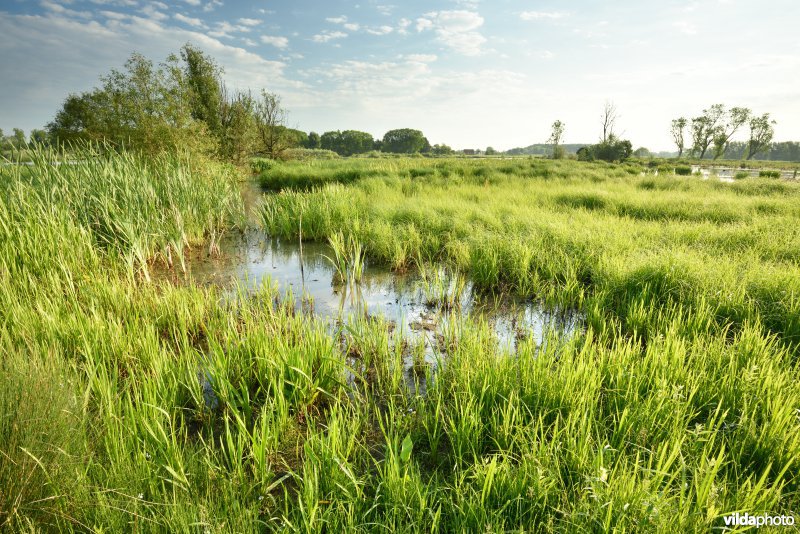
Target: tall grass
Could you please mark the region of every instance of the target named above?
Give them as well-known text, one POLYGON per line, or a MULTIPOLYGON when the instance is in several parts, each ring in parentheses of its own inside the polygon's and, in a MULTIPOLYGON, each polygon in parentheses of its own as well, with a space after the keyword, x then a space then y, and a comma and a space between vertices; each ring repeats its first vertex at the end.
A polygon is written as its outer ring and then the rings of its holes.
POLYGON ((789 345, 800 342, 798 253, 800 242, 794 229, 800 213, 797 202, 800 190, 796 184, 752 178, 731 184, 672 176, 631 176, 620 166, 515 160, 492 162, 410 162, 434 172, 424 178, 415 178, 392 162, 376 177, 363 179, 349 186, 329 185, 308 193, 285 192, 268 198, 263 212, 266 231, 281 236, 295 232, 296 218, 302 210, 305 235, 320 240, 340 231, 362 242, 368 256, 401 270, 419 262, 443 262, 456 270, 468 273, 478 287, 496 290, 503 287, 526 295, 543 296, 557 294, 563 303, 580 305, 586 295, 601 299, 603 308, 616 314, 628 331, 636 301, 642 296, 649 297, 648 311, 674 302, 689 306, 712 305, 719 325, 757 320, 789 345))
MULTIPOLYGON (((385 320, 359 316, 338 332, 298 310, 272 283, 224 300, 215 289, 147 282, 140 263, 128 264, 132 237, 143 241, 146 263, 158 255, 182 220, 188 241, 196 243, 236 222, 238 193, 228 181, 179 161, 154 168, 132 156, 110 156, 80 166, 52 168, 43 160, 28 171, 2 168, 0 203, 0 529, 56 531, 338 532, 343 531, 463 532, 490 531, 599 532, 698 532, 721 528, 723 515, 735 511, 778 514, 795 512, 800 504, 797 470, 800 441, 798 361, 779 319, 764 312, 777 284, 791 288, 785 256, 793 239, 777 230, 778 244, 763 244, 749 228, 763 217, 794 220, 793 192, 763 193, 759 182, 719 190, 689 182, 635 177, 612 167, 493 161, 474 164, 438 162, 431 184, 397 176, 374 177, 304 195, 286 191, 266 201, 267 221, 297 236, 296 197, 304 198, 303 234, 325 239, 332 228, 359 239, 370 256, 391 260, 399 249, 415 263, 437 261, 460 267, 485 285, 539 291, 543 285, 573 291, 587 316, 587 331, 553 342, 520 341, 514 354, 496 343, 486 322, 458 316, 448 327, 445 353, 423 396, 409 391, 404 373, 405 345, 385 320), (638 219, 609 212, 618 202, 643 203, 660 191, 687 202, 686 213, 723 210, 722 201, 738 203, 748 224, 706 221, 703 217, 638 219), (760 279, 744 276, 721 297, 709 292, 717 270, 728 276, 725 265, 696 280, 702 264, 692 251, 701 241, 708 256, 736 265, 745 256, 774 268, 760 279), (590 189, 605 200, 602 208, 571 207, 556 199, 590 189), (739 313, 737 322, 721 322, 722 302, 739 313), (680 251, 696 270, 664 261, 680 251), (131 233, 112 232, 123 219, 131 225, 131 233), (156 214, 149 201, 175 210, 156 214)), ((442 282, 432 294, 447 301, 454 292, 442 282)))

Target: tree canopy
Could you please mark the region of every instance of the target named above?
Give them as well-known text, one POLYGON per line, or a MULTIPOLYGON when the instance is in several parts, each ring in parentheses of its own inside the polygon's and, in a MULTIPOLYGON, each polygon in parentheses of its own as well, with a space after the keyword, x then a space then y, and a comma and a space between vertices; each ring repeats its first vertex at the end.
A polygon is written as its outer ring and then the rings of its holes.
POLYGON ((420 130, 406 128, 402 129, 389 130, 384 136, 381 144, 383 152, 410 154, 424 152, 430 150, 430 145, 427 139, 420 130))

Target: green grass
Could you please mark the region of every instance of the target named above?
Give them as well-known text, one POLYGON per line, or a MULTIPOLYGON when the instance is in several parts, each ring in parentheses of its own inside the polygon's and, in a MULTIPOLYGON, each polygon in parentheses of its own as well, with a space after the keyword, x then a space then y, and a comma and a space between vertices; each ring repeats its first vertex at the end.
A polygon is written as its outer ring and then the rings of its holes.
POLYGON ((289 191, 265 198, 262 217, 272 233, 297 239, 301 212, 303 236, 359 244, 370 259, 405 269, 423 266, 432 303, 454 303, 466 276, 485 290, 506 290, 580 307, 586 315, 587 331, 540 346, 524 339, 513 357, 493 343, 491 327, 478 318, 454 317, 443 336, 447 351, 424 396, 409 395, 403 370, 404 344, 391 342, 391 325, 372 318, 357 318, 334 334, 266 282, 257 292, 223 299, 216 289, 147 282, 147 268, 165 262, 170 244, 205 246, 222 230, 241 223, 241 201, 233 179, 220 169, 167 158, 145 162, 134 156, 88 157, 78 166, 51 166, 41 153, 33 167, 0 169, 0 529, 20 531, 262 532, 376 531, 419 532, 534 531, 573 532, 697 532, 719 527, 726 512, 792 513, 800 504, 797 470, 800 436, 796 309, 797 187, 780 181, 748 179, 721 185, 689 177, 639 176, 624 166, 526 160, 370 160, 282 165, 283 188, 307 188, 309 174, 321 172, 330 184, 306 193, 289 191), (336 184, 350 169, 361 177, 336 184))

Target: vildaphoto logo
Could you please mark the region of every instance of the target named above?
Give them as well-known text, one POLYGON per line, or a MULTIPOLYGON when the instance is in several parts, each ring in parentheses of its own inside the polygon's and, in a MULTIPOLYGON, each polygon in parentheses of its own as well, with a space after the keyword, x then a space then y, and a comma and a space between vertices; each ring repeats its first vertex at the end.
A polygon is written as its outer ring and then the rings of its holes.
POLYGON ((725 526, 753 526, 757 528, 764 526, 795 526, 795 517, 792 515, 771 516, 766 514, 758 515, 752 515, 747 513, 741 514, 737 512, 723 517, 725 526))

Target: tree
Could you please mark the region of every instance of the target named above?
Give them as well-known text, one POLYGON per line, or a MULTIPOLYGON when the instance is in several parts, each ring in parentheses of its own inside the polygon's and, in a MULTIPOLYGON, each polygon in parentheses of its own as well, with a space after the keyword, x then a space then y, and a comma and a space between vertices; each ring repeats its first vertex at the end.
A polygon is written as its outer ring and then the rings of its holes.
POLYGON ((311 149, 317 149, 321 148, 320 137, 318 133, 314 132, 309 132, 307 140, 305 147, 311 149))
POLYGON ((178 150, 206 154, 212 154, 216 145, 204 123, 191 116, 184 76, 177 57, 173 55, 164 63, 157 66, 151 61, 138 54, 133 54, 126 63, 124 70, 113 69, 108 75, 101 77, 101 87, 78 95, 69 95, 53 121, 47 127, 48 133, 53 141, 58 144, 79 140, 104 141, 118 148, 122 147, 153 153, 178 150))
POLYGON ((699 158, 703 159, 714 138, 718 133, 718 127, 725 114, 725 109, 723 104, 716 104, 703 111, 702 115, 692 119, 691 124, 691 130, 693 143, 692 152, 693 156, 699 153, 699 158))
POLYGON ((46 144, 48 140, 47 138, 47 134, 44 130, 38 129, 32 129, 30 135, 30 144, 42 145, 46 144))
POLYGON ((340 131, 336 131, 324 132, 320 139, 320 144, 321 148, 333 151, 342 156, 349 156, 368 152, 374 148, 374 139, 370 133, 352 130, 340 131))
POLYGON ((719 159, 724 153, 731 139, 738 129, 748 121, 751 115, 751 109, 740 107, 732 107, 727 114, 728 119, 726 123, 718 125, 713 136, 714 154, 714 160, 719 159))
POLYGON ((486 148, 485 154, 488 156, 497 154, 497 151, 492 147, 490 146, 486 148))
POLYGON ((226 88, 223 83, 220 87, 220 97, 218 112, 219 141, 218 148, 219 154, 223 159, 240 165, 246 162, 248 156, 253 153, 257 141, 255 112, 256 104, 251 92, 238 91, 229 96, 226 88))
POLYGON ((16 148, 20 149, 25 147, 27 143, 26 142, 26 138, 25 134, 23 130, 18 128, 13 128, 13 132, 14 144, 16 148))
POLYGON ((688 120, 684 117, 680 117, 672 120, 671 129, 671 134, 676 145, 679 151, 678 158, 682 157, 685 145, 684 133, 688 120))
POLYGON ((430 148, 429 142, 419 130, 407 129, 399 129, 388 131, 384 136, 382 142, 382 147, 383 151, 393 153, 418 153, 430 148))
POLYGON ((592 145, 580 148, 577 152, 577 156, 580 161, 588 161, 601 160, 611 162, 620 162, 626 160, 631 156, 633 151, 631 142, 628 140, 622 140, 612 135, 607 141, 592 145))
POLYGON ((769 113, 766 113, 761 116, 753 116, 749 122, 750 131, 748 145, 748 151, 747 160, 752 159, 756 154, 765 150, 768 148, 774 136, 774 126, 776 122, 770 119, 769 113))
POLYGON ((278 159, 285 150, 291 147, 291 140, 287 134, 285 125, 286 119, 286 110, 282 107, 280 96, 262 89, 261 98, 255 105, 256 128, 261 150, 272 159, 278 159))
POLYGON ((200 50, 187 43, 180 52, 184 65, 185 84, 189 92, 189 104, 191 111, 191 115, 194 119, 205 123, 211 133, 219 138, 224 135, 221 130, 222 126, 221 105, 224 100, 225 88, 221 84, 222 69, 209 57, 200 50))
POLYGON ((565 125, 560 120, 556 120, 551 127, 551 134, 548 140, 548 143, 553 145, 552 155, 553 159, 562 159, 564 154, 564 149, 560 146, 563 135, 565 129, 565 125))
POLYGON ((652 156, 652 154, 647 148, 643 147, 639 147, 633 152, 633 156, 640 158, 647 158, 652 156))
POLYGON ((436 144, 431 148, 431 152, 436 155, 449 155, 454 153, 454 150, 449 146, 445 144, 436 144))
POLYGON ((611 101, 606 101, 603 113, 601 117, 603 131, 602 142, 604 143, 610 140, 614 135, 614 129, 618 116, 616 107, 611 101))

